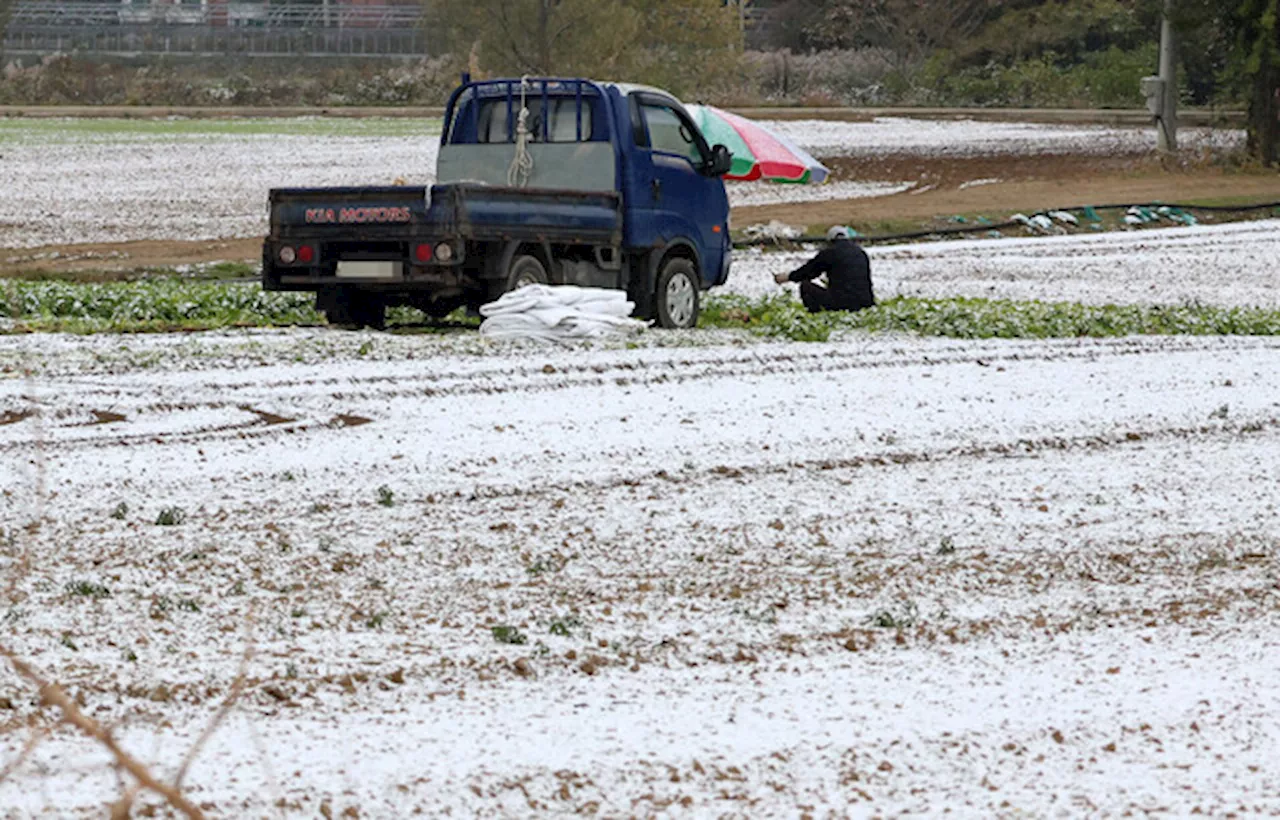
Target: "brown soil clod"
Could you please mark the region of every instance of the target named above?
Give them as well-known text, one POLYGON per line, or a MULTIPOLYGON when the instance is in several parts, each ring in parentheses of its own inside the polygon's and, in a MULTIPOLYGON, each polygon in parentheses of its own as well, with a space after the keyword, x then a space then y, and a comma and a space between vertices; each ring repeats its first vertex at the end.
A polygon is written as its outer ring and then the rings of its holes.
POLYGON ((33 416, 35 411, 29 410, 21 411, 8 411, 0 412, 0 426, 15 424, 33 416))
POLYGON ((354 427, 364 425, 372 422, 372 419, 356 415, 350 414, 340 413, 331 421, 331 425, 337 427, 354 427))
POLYGON ((94 425, 115 423, 127 421, 127 417, 123 414, 110 411, 90 410, 91 413, 94 417, 94 421, 89 423, 94 425))
POLYGON ((268 411, 260 410, 248 405, 242 405, 240 409, 254 414, 258 416, 260 421, 267 425, 275 425, 288 423, 296 421, 296 418, 287 417, 272 413, 268 411))

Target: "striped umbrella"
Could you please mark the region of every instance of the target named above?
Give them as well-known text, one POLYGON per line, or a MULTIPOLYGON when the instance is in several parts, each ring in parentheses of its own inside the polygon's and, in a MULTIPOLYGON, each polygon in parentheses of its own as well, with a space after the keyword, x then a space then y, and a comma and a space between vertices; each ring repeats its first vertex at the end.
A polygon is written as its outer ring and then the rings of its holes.
POLYGON ((770 129, 759 122, 747 119, 711 106, 687 104, 686 109, 710 145, 724 144, 733 155, 731 171, 725 177, 732 180, 762 180, 791 183, 824 183, 830 171, 815 158, 784 135, 770 129))

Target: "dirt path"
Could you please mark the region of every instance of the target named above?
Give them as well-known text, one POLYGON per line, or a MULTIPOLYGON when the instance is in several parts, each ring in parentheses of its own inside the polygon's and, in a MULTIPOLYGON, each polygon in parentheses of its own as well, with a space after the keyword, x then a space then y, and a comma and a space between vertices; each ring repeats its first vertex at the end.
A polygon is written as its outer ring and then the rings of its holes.
POLYGON ((1118 203, 1248 201, 1280 201, 1280 173, 1231 173, 1215 169, 1164 171, 1147 161, 1130 158, 1102 160, 1092 157, 933 158, 914 156, 830 160, 837 178, 917 182, 917 186, 908 192, 875 198, 744 207, 734 210, 735 225, 746 225, 775 219, 796 226, 826 226, 839 223, 851 224, 872 235, 884 224, 900 229, 903 223, 925 223, 959 214, 988 214, 1004 216, 1017 212, 1032 213, 1053 208, 1118 203))
POLYGON ((116 243, 92 243, 20 249, 0 249, 0 278, 24 275, 87 273, 89 280, 116 278, 112 274, 124 274, 143 270, 228 261, 253 263, 260 260, 262 251, 261 238, 187 241, 163 240, 147 240, 116 243))

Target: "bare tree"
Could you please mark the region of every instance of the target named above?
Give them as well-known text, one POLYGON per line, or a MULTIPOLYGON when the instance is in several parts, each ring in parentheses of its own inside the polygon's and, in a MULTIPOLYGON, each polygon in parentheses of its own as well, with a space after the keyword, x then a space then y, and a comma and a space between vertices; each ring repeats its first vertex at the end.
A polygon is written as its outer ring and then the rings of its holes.
POLYGON ((604 79, 620 78, 670 84, 673 77, 697 80, 703 73, 730 62, 725 55, 740 51, 742 37, 737 8, 716 0, 672 0, 659 4, 642 0, 432 0, 430 10, 435 25, 450 32, 452 42, 463 44, 458 57, 467 58, 473 74, 589 76, 604 79))
POLYGON ((879 46, 891 53, 895 68, 905 70, 918 66, 936 50, 951 47, 974 35, 998 4, 998 0, 835 0, 827 3, 819 23, 808 31, 816 43, 834 47, 879 46))

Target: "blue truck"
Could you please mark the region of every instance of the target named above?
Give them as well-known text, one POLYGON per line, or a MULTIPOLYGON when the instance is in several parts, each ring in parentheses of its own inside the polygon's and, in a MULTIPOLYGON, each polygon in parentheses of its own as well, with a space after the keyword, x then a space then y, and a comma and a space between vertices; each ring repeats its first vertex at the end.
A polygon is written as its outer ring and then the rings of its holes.
POLYGON ((447 103, 434 185, 272 189, 270 193, 270 234, 264 241, 262 278, 264 289, 316 292, 316 305, 333 324, 382 328, 388 306, 409 305, 439 318, 463 306, 472 309, 531 282, 625 289, 637 315, 668 328, 692 328, 698 319, 701 290, 725 283, 730 265, 729 207, 723 179, 732 157, 724 145, 710 146, 678 100, 661 89, 580 79, 529 78, 471 81, 466 75, 447 103))

